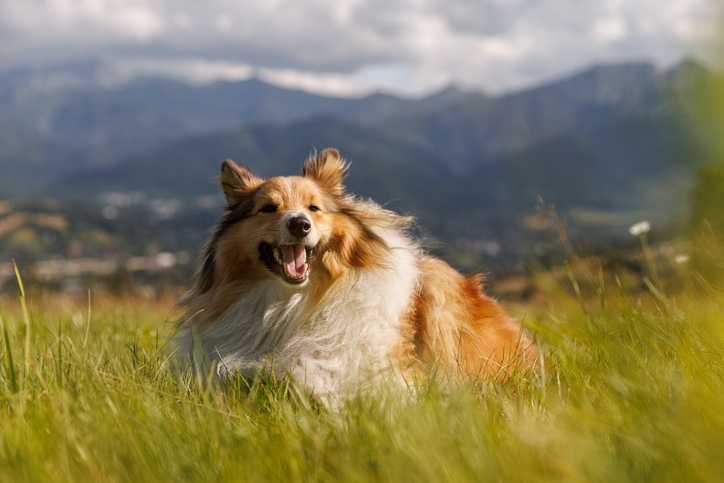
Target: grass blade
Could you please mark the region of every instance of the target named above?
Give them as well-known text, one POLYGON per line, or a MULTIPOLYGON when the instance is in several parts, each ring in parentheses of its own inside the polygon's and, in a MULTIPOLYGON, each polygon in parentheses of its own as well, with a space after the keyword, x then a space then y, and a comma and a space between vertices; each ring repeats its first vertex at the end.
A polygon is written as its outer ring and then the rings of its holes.
POLYGON ((90 329, 91 319, 91 292, 89 288, 88 293, 88 307, 87 326, 84 341, 82 347, 85 350, 86 346, 90 329))
POLYGON ((25 361, 24 376, 26 380, 30 372, 31 360, 31 323, 26 303, 23 282, 14 259, 12 260, 16 277, 19 285, 20 293, 20 298, 24 321, 25 326, 24 343, 24 359, 25 361))
POLYGON ((4 320, 1 313, 0 315, 0 327, 3 332, 5 342, 7 358, 7 367, 6 369, 11 386, 11 393, 18 393, 18 385, 12 353, 12 347, 8 332, 7 327, 4 323, 4 320))

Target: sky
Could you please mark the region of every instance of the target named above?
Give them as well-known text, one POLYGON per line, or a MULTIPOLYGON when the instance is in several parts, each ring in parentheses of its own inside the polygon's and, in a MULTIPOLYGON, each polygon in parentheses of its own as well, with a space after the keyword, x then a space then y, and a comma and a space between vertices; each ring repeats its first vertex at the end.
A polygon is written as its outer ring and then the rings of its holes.
POLYGON ((451 84, 467 89, 501 94, 555 79, 599 63, 649 61, 665 69, 690 54, 710 63, 717 60, 717 45, 713 39, 722 18, 722 0, 235 0, 0 0, 0 68, 99 59, 111 64, 120 78, 164 74, 198 83, 256 78, 282 86, 335 96, 356 96, 378 91, 410 96, 424 95, 451 84))

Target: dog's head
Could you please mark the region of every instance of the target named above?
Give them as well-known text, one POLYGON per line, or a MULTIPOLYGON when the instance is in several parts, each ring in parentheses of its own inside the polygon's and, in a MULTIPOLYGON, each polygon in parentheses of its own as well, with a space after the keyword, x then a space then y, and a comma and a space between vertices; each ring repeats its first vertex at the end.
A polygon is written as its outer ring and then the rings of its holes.
POLYGON ((304 286, 317 270, 331 275, 347 267, 373 266, 381 261, 381 253, 389 248, 371 227, 375 224, 382 226, 396 221, 399 217, 378 207, 360 203, 346 193, 342 182, 346 176, 347 164, 341 159, 337 150, 328 149, 315 157, 311 157, 305 162, 301 176, 276 177, 265 180, 254 175, 245 167, 228 160, 223 163, 220 180, 227 204, 227 211, 207 246, 205 260, 199 278, 200 292, 205 292, 215 285, 231 280, 239 280, 251 283, 268 278, 275 278, 290 286, 304 286))

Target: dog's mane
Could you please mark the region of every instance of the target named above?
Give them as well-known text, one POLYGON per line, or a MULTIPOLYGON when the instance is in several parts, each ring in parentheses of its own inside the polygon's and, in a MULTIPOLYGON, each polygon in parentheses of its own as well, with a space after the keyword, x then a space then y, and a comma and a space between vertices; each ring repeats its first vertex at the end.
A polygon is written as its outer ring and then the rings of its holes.
POLYGON ((226 211, 214 228, 210 237, 203 250, 202 264, 195 277, 194 289, 201 295, 211 289, 214 283, 215 276, 216 250, 218 242, 231 227, 252 215, 253 211, 253 198, 259 188, 256 188, 231 206, 227 206, 226 211))
MULTIPOLYGON (((396 231, 407 231, 414 223, 414 217, 402 215, 381 207, 372 201, 358 197, 348 192, 344 186, 340 184, 336 190, 315 175, 314 168, 317 158, 310 156, 301 177, 311 178, 319 184, 335 205, 333 213, 345 217, 351 224, 353 228, 345 237, 338 236, 325 246, 320 248, 321 262, 332 278, 338 277, 343 272, 351 268, 366 268, 389 267, 388 261, 390 248, 380 233, 396 231)), ((226 210, 213 229, 210 237, 203 249, 202 261, 197 270, 192 288, 178 301, 177 308, 184 310, 187 318, 202 310, 209 311, 209 307, 203 308, 203 301, 214 298, 210 292, 221 289, 224 282, 218 276, 217 264, 220 263, 218 248, 219 242, 234 225, 253 215, 254 198, 259 190, 263 189, 263 184, 257 184, 250 189, 236 191, 232 202, 227 202, 226 210)), ((340 160, 341 165, 336 167, 344 173, 347 168, 347 164, 340 160)), ((343 174, 336 180, 340 183, 345 178, 343 174)), ((218 314, 217 310, 210 311, 218 314)))

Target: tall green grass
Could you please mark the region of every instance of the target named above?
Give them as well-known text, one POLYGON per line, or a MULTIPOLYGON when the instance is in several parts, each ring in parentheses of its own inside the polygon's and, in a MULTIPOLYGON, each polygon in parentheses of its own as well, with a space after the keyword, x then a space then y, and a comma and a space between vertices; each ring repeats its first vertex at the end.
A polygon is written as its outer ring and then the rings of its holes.
POLYGON ((543 480, 580 481, 720 481, 724 464, 724 294, 696 279, 674 296, 664 294, 653 284, 648 292, 630 290, 613 274, 591 272, 587 283, 573 265, 567 283, 557 282, 543 273, 538 281, 547 304, 534 307, 510 307, 523 315, 529 330, 536 333, 545 355, 536 374, 467 387, 425 381, 407 397, 385 390, 353 400, 336 412, 318 407, 290 382, 263 378, 222 387, 173 368, 166 341, 170 332, 163 309, 145 312, 134 303, 106 305, 95 296, 92 312, 83 300, 61 309, 35 305, 23 295, 5 300, 0 312, 0 481, 358 481, 381 480, 418 481, 520 481, 543 480))

